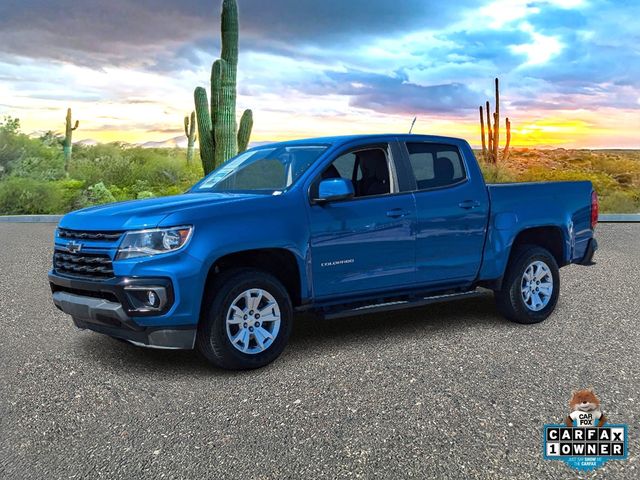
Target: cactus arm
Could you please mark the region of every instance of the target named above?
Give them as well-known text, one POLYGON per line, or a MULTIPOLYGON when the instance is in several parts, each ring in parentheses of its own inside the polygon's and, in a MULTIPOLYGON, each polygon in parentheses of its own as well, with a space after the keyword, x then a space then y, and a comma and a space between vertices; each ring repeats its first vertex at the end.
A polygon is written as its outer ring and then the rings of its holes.
POLYGON ((77 120, 76 119, 75 126, 70 130, 75 131, 79 126, 79 121, 77 120))
POLYGON ((481 130, 482 155, 485 162, 487 161, 486 141, 485 136, 484 118, 483 111, 483 107, 479 105, 479 111, 481 130))
POLYGON ((206 90, 201 87, 197 87, 194 92, 194 97, 198 127, 200 150, 200 154, 205 175, 211 172, 215 167, 215 161, 214 157, 215 151, 215 145, 212 133, 212 126, 206 90))
POLYGON ((214 127, 218 122, 220 113, 222 106, 222 80, 226 72, 226 63, 223 59, 218 59, 212 64, 211 79, 211 120, 214 127))
POLYGON ((196 128, 196 122, 195 113, 196 112, 192 111, 190 119, 190 126, 189 139, 190 137, 192 143, 195 142, 197 136, 195 132, 196 128))
POLYGON ((485 110, 486 115, 488 134, 488 145, 489 161, 493 161, 491 160, 493 153, 493 135, 490 116, 490 105, 489 101, 486 101, 486 112, 485 110))
POLYGON ((493 144, 494 150, 494 163, 497 163, 498 159, 499 151, 499 143, 500 137, 499 132, 500 128, 499 119, 500 121, 499 98, 499 82, 498 78, 495 78, 495 95, 496 109, 494 115, 494 140, 493 144))
POLYGON ((185 135, 188 139, 189 135, 188 129, 189 127, 189 120, 188 116, 185 116, 184 119, 184 129, 185 135))
POLYGON ((238 153, 242 153, 247 149, 253 125, 253 119, 252 110, 248 109, 244 111, 239 124, 238 135, 237 144, 238 142, 238 153))
POLYGON ((511 137, 511 123, 508 117, 506 119, 506 142, 503 154, 503 161, 505 161, 509 158, 510 150, 509 152, 510 147, 511 137))

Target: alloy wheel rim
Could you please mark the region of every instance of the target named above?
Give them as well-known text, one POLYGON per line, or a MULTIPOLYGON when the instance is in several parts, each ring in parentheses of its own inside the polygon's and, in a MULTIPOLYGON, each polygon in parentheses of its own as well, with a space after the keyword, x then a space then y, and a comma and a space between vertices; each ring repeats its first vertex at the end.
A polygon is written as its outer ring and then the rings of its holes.
POLYGON ((550 269, 547 264, 541 261, 533 261, 524 271, 521 282, 521 295, 524 303, 527 308, 532 311, 539 311, 543 309, 548 305, 553 294, 553 277, 550 269))
POLYGON ((277 337, 281 321, 281 315, 278 303, 270 293, 262 289, 255 288, 246 290, 235 298, 228 310, 226 318, 226 334, 233 347, 243 353, 253 355, 266 351, 273 343, 277 337))

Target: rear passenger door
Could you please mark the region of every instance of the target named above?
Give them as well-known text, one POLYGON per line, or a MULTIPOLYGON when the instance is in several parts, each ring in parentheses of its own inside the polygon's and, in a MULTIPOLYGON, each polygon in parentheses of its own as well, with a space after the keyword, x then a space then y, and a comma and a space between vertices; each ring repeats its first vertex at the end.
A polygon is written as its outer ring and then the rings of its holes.
POLYGON ((489 205, 485 186, 477 166, 470 176, 470 166, 465 163, 459 147, 453 144, 413 141, 405 141, 406 151, 416 184, 414 193, 416 205, 416 252, 417 284, 433 286, 462 285, 475 279, 479 270, 482 256, 489 205))

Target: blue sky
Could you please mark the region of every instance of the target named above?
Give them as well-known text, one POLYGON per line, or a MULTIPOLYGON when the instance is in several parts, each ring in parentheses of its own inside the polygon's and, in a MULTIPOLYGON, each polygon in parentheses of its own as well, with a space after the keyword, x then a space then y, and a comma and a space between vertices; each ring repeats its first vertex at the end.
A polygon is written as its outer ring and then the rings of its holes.
MULTIPOLYGON (((512 119, 515 144, 591 147, 640 147, 640 1, 573 0, 520 1, 510 0, 435 2, 420 0, 327 0, 322 2, 299 0, 238 0, 240 12, 241 52, 239 79, 239 108, 253 108, 255 118, 254 141, 344 133, 406 131, 414 115, 418 117, 416 132, 458 135, 478 144, 477 107, 492 96, 492 78, 499 76, 502 83, 502 111, 512 119)), ((26 132, 60 128, 68 105, 82 124, 75 138, 140 142, 180 136, 183 116, 193 109, 192 93, 195 86, 207 86, 211 62, 219 55, 219 0, 84 0, 4 0, 0 6, 0 115, 19 116, 26 132)))

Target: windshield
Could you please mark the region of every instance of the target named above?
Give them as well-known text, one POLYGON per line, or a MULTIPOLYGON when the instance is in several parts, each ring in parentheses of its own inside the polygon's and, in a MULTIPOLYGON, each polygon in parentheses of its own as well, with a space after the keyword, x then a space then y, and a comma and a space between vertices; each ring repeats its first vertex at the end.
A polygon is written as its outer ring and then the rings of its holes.
POLYGON ((193 187, 192 191, 229 192, 261 192, 271 194, 282 191, 291 186, 328 147, 324 145, 300 145, 296 146, 261 147, 250 150, 231 159, 214 171, 193 187))

